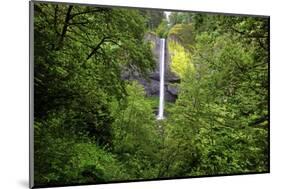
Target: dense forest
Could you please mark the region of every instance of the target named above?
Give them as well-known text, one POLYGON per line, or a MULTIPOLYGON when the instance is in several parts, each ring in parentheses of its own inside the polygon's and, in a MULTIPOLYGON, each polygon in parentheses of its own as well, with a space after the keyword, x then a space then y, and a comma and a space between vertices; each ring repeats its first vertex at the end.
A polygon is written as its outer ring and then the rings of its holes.
POLYGON ((268 109, 269 95, 269 20, 265 17, 257 17, 185 12, 171 12, 168 17, 165 12, 147 9, 113 8, 76 5, 41 3, 35 3, 34 8, 34 165, 35 186, 87 183, 99 183, 119 181, 232 174, 268 172, 269 168, 269 113, 268 109), (166 38, 166 47, 169 54, 170 69, 181 81, 174 84, 178 90, 176 101, 165 103, 165 119, 157 121, 155 111, 158 106, 158 96, 148 96, 143 86, 136 80, 127 80, 122 77, 125 70, 150 80, 148 76, 157 66, 153 49, 154 43, 146 39, 147 34, 160 38, 166 38))

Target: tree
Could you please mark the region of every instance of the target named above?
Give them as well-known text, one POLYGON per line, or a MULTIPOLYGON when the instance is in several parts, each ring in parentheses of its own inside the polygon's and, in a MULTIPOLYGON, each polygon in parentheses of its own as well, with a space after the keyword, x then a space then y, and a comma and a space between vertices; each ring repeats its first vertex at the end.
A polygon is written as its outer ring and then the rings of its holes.
MULTIPOLYGON (((220 23, 227 23, 234 27, 239 31, 246 26, 243 24, 249 24, 243 32, 245 35, 236 32, 232 30, 226 30, 225 25, 221 24, 216 30, 211 29, 197 33, 195 50, 192 54, 191 62, 194 66, 194 71, 187 71, 181 83, 179 97, 174 108, 170 110, 170 115, 167 128, 167 134, 173 142, 183 141, 178 143, 176 150, 176 154, 169 165, 169 171, 176 175, 209 175, 226 174, 246 172, 264 172, 268 170, 268 78, 268 56, 266 50, 259 43, 256 38, 249 37, 250 33, 254 34, 256 31, 250 32, 252 25, 266 25, 267 21, 258 19, 254 23, 252 18, 235 19, 221 16, 216 21, 220 23), (180 157, 183 151, 189 147, 185 156, 191 157, 189 162, 180 157), (184 143, 188 140, 188 144, 184 143), (195 158, 196 160, 190 161, 195 158)), ((262 33, 264 37, 268 36, 265 26, 262 33)))
POLYGON ((138 10, 117 9, 59 4, 35 3, 34 33, 35 41, 34 74, 35 126, 35 182, 39 184, 50 184, 88 182, 103 182, 113 178, 120 179, 127 178, 126 173, 109 170, 113 165, 117 169, 122 169, 115 155, 109 153, 113 146, 114 136, 112 125, 116 119, 112 115, 112 102, 125 100, 127 96, 124 82, 121 78, 122 71, 126 68, 144 75, 154 67, 154 63, 150 46, 144 39, 144 35, 147 29, 145 19, 138 10), (96 152, 101 159, 93 159, 96 152), (108 159, 110 166, 105 165, 108 159), (71 172, 72 168, 77 170, 71 172))
POLYGON ((116 101, 114 107, 114 117, 116 117, 115 122, 111 125, 114 129, 114 152, 119 154, 120 161, 124 162, 130 174, 132 179, 144 178, 149 179, 153 178, 157 178, 157 166, 159 158, 157 154, 158 148, 160 144, 160 140, 158 139, 159 133, 158 127, 156 123, 155 116, 153 113, 153 108, 149 102, 149 101, 145 99, 145 93, 143 87, 139 84, 135 82, 131 84, 127 85, 126 90, 127 88, 128 97, 124 103, 126 103, 126 108, 120 111, 121 109, 116 101))

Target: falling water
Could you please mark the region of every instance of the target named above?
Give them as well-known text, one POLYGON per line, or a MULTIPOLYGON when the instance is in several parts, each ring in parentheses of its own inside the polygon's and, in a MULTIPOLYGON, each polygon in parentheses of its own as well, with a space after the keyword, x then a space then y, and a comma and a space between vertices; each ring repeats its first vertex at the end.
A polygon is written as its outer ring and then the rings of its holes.
POLYGON ((159 60, 160 82, 159 99, 159 109, 157 119, 160 120, 164 119, 164 115, 163 117, 164 111, 164 83, 165 61, 165 39, 160 39, 160 56, 159 60))

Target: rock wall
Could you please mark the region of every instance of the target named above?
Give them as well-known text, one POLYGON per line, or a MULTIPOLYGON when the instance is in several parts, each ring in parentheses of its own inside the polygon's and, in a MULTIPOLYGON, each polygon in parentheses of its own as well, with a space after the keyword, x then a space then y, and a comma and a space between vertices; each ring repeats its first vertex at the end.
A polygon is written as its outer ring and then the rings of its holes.
MULTIPOLYGON (((148 74, 148 78, 144 78, 139 75, 139 74, 135 72, 133 73, 124 71, 122 75, 123 78, 127 80, 136 80, 141 84, 143 85, 146 92, 147 96, 159 96, 159 87, 160 83, 159 68, 160 46, 160 38, 153 34, 149 33, 145 35, 145 40, 150 41, 153 45, 154 48, 152 49, 156 65, 155 70, 148 74)), ((175 102, 177 98, 178 94, 178 89, 174 86, 172 84, 180 82, 180 78, 171 72, 170 66, 171 62, 170 60, 170 56, 167 43, 169 39, 166 40, 165 51, 165 101, 171 102, 175 102)))

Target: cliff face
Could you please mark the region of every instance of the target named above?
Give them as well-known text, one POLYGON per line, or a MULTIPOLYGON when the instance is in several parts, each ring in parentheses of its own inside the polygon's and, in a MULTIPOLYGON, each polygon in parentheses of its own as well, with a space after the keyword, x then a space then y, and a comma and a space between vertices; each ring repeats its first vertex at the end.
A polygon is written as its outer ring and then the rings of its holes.
MULTIPOLYGON (((148 74, 148 78, 144 78, 139 75, 138 73, 134 72, 135 73, 124 72, 122 76, 124 79, 129 80, 136 80, 141 84, 144 86, 147 96, 159 96, 159 87, 160 83, 159 68, 160 46, 160 38, 153 34, 150 33, 146 34, 145 39, 146 40, 152 43, 153 49, 152 49, 155 61, 156 67, 155 65, 155 70, 148 74)), ((178 92, 177 88, 172 85, 175 83, 179 83, 181 79, 171 72, 170 65, 171 64, 169 51, 167 43, 169 41, 167 40, 166 39, 165 52, 165 101, 171 102, 175 102, 176 98, 177 98, 178 92)))

